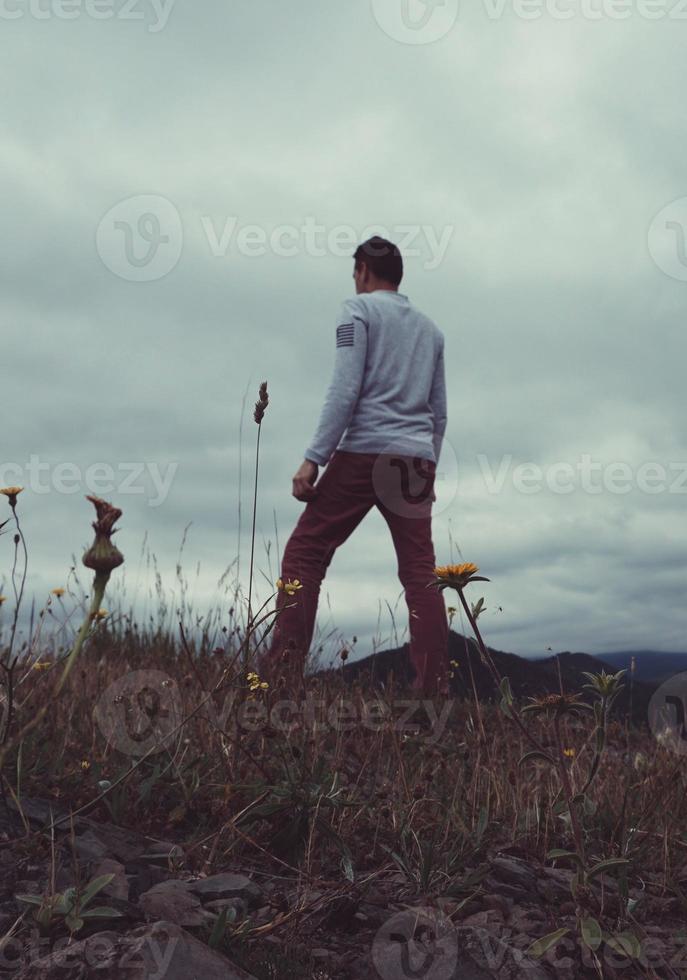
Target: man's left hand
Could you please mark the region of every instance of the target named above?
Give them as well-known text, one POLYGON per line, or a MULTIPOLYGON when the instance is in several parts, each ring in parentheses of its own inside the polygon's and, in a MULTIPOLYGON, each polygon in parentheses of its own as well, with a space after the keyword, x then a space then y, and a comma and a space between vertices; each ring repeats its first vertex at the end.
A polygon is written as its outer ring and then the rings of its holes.
POLYGON ((298 500, 306 502, 314 499, 317 495, 318 491, 314 485, 318 475, 318 465, 309 460, 304 460, 300 467, 293 478, 293 487, 292 494, 298 500))

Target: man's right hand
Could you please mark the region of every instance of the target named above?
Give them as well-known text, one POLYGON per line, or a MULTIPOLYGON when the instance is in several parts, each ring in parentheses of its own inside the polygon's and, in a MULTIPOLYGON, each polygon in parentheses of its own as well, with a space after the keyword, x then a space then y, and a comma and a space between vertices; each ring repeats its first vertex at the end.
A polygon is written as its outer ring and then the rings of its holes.
POLYGON ((318 493, 317 489, 314 485, 318 476, 318 465, 309 460, 304 460, 300 467, 293 478, 293 487, 292 494, 296 499, 306 502, 315 499, 318 493))

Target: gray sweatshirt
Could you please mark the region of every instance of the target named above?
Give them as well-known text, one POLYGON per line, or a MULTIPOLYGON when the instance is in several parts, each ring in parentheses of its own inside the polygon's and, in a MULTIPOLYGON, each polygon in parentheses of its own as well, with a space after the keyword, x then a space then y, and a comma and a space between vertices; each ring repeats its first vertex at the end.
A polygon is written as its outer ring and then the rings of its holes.
POLYGON ((444 363, 444 336, 434 322, 418 310, 404 294, 386 290, 377 290, 345 300, 337 321, 334 371, 314 438, 303 456, 319 465, 326 465, 335 449, 365 453, 392 452, 418 456, 438 463, 447 420, 447 410, 444 363))

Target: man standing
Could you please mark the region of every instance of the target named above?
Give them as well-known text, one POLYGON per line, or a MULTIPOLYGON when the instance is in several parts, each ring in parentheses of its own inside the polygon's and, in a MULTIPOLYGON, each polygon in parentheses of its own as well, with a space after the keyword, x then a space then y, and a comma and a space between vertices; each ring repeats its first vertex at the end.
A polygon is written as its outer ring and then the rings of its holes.
POLYGON ((351 534, 374 504, 380 510, 390 530, 409 612, 410 660, 415 672, 414 688, 426 694, 446 693, 448 665, 448 620, 442 593, 432 586, 435 558, 430 525, 436 471, 447 420, 443 333, 398 290, 403 274, 403 261, 397 246, 377 236, 359 246, 354 255, 355 298, 344 301, 336 326, 335 368, 314 438, 293 480, 293 496, 307 504, 283 552, 281 583, 298 581, 300 589, 280 589, 277 598, 277 618, 270 647, 260 667, 271 675, 302 673, 314 631, 320 586, 335 551, 351 534), (318 482, 318 466, 327 466, 318 482))

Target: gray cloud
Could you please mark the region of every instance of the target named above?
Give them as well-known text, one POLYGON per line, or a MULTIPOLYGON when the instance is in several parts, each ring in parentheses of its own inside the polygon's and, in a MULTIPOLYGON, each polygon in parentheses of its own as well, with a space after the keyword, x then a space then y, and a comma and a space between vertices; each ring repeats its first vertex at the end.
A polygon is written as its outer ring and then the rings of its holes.
MULTIPOLYGON (((314 431, 331 370, 333 316, 352 288, 350 261, 333 254, 312 254, 300 230, 308 219, 331 229, 417 225, 452 232, 443 261, 428 270, 431 249, 420 235, 420 254, 408 259, 404 291, 436 319, 446 335, 449 417, 446 460, 457 457, 458 489, 451 468, 436 508, 437 561, 474 560, 489 574, 483 630, 493 645, 527 654, 553 649, 684 648, 685 492, 648 493, 637 486, 637 470, 651 460, 668 467, 687 460, 682 377, 685 284, 659 271, 647 247, 648 226, 661 207, 687 195, 683 163, 684 21, 522 20, 511 13, 491 22, 482 4, 463 9, 453 30, 436 43, 410 46, 384 35, 365 0, 300 9, 266 0, 242 6, 177 0, 164 30, 150 32, 151 6, 143 21, 30 18, 2 22, 5 110, 0 141, 3 229, 0 250, 4 463, 25 467, 32 454, 55 469, 59 463, 176 467, 168 497, 156 507, 150 477, 137 481, 143 493, 110 493, 124 511, 119 544, 127 554, 127 583, 134 579, 145 532, 171 592, 182 531, 192 521, 184 554, 190 575, 200 561, 197 602, 217 600, 216 582, 241 547, 240 583, 246 590, 255 429, 251 416, 259 382, 267 378, 272 398, 261 436, 257 588, 263 599, 276 568, 275 521, 282 549, 303 506, 290 497, 290 480, 314 431), (108 270, 95 245, 99 221, 117 203, 144 194, 166 197, 178 211, 184 244, 176 267, 156 282, 130 282, 108 270), (582 455, 632 468, 631 492, 520 493, 509 474, 520 463, 576 465, 582 455), (235 233, 222 256, 208 239, 235 219, 237 229, 258 225, 268 237, 281 224, 298 230, 297 255, 241 255, 235 233), (495 471, 504 455, 513 459, 502 490, 489 493, 477 458, 482 455, 495 471)), ((332 645, 358 635, 358 649, 396 641, 386 601, 394 608, 399 640, 407 624, 391 541, 381 516, 372 513, 335 557, 322 592, 320 630, 332 645)), ((84 481, 71 493, 26 491, 20 503, 31 550, 30 588, 39 599, 67 576, 71 557, 90 537, 84 481)), ((11 540, 3 536, 5 592, 11 557, 11 540)))

